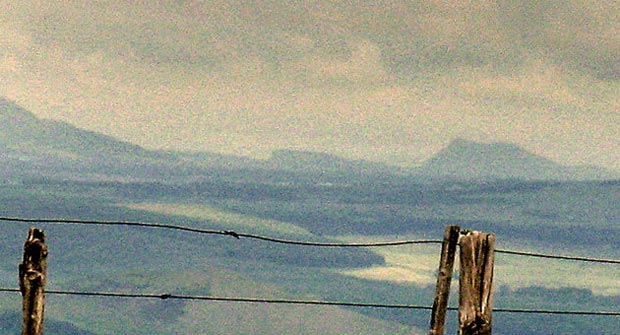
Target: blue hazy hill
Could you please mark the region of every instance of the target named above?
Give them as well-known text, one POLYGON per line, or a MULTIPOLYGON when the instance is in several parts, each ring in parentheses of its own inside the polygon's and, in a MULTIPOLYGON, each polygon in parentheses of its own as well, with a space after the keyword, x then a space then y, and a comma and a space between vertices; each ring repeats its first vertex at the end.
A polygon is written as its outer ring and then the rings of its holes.
POLYGON ((618 178, 620 174, 596 166, 565 166, 546 158, 532 153, 510 143, 480 143, 457 138, 445 148, 423 164, 417 172, 417 175, 437 180, 446 179, 473 180, 505 179, 542 180, 601 180, 618 178))
POLYGON ((529 152, 513 144, 505 143, 481 143, 457 139, 418 168, 401 168, 382 163, 346 159, 332 154, 293 150, 277 150, 268 160, 258 160, 230 155, 151 150, 92 131, 80 129, 64 122, 36 118, 31 112, 4 98, 0 98, 0 158, 4 163, 3 175, 8 176, 19 174, 49 175, 85 179, 91 178, 118 177, 133 179, 147 178, 168 180, 172 177, 178 178, 204 176, 226 177, 238 180, 243 179, 260 180, 272 182, 299 180, 322 182, 349 182, 356 179, 392 181, 413 176, 424 182, 453 179, 460 180, 485 180, 508 179, 539 180, 600 180, 620 178, 620 173, 593 166, 565 166, 529 152))

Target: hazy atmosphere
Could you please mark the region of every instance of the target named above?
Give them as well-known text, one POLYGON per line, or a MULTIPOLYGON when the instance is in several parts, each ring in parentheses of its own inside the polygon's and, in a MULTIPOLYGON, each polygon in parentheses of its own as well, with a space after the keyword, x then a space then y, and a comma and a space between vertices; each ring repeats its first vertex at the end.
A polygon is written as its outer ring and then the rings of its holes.
POLYGON ((563 164, 593 164, 620 170, 620 2, 583 0, 561 1, 245 1, 135 1, 0 1, 0 95, 16 102, 40 117, 65 121, 81 128, 94 130, 150 148, 218 152, 266 158, 273 149, 301 149, 403 165, 419 164, 456 137, 485 142, 509 141, 563 164))
POLYGON ((45 283, 45 333, 50 335, 173 334, 373 335, 443 333, 433 308, 438 289, 449 295, 447 316, 445 333, 485 332, 485 327, 499 335, 546 334, 589 335, 616 334, 620 328, 620 127, 620 1, 586 0, 484 0, 304 1, 170 0, 32 1, 0 0, 0 251, 0 334, 17 334, 28 319, 43 320, 21 304, 34 305, 29 282, 45 283), (449 257, 442 247, 446 226, 453 232, 452 247, 460 246, 453 271, 436 265, 449 257), (25 237, 31 226, 42 230, 38 242, 25 237), (467 240, 477 235, 479 239, 469 251, 467 240), (452 286, 440 284, 452 272, 452 286))

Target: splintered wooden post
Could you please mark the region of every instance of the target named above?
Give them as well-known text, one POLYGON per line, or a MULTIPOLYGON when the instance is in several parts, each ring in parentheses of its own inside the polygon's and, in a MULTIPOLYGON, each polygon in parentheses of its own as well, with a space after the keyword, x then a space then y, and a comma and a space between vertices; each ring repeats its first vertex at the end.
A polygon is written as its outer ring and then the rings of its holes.
POLYGON ((23 300, 23 326, 22 335, 39 335, 43 334, 44 307, 44 290, 47 274, 46 269, 47 247, 45 244, 45 236, 43 231, 36 228, 30 228, 24 246, 23 262, 19 266, 19 284, 23 300))
POLYGON ((492 334, 492 319, 493 297, 492 286, 494 262, 494 251, 495 235, 474 231, 465 233, 460 239, 460 285, 459 318, 460 324, 459 331, 459 335, 488 335, 492 334))
POLYGON ((429 335, 443 335, 444 331, 446 312, 449 298, 450 288, 453 271, 456 250, 459 237, 460 227, 456 226, 447 226, 445 232, 442 247, 436 287, 436 293, 432 310, 429 335))

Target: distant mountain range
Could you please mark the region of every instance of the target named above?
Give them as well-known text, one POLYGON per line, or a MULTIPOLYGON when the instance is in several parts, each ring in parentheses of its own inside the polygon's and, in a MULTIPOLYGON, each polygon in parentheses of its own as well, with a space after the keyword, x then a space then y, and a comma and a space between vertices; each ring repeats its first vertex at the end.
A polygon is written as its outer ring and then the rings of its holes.
POLYGON ((149 150, 99 133, 80 129, 63 122, 36 118, 33 114, 12 102, 0 97, 0 158, 4 166, 0 172, 6 176, 13 175, 48 176, 63 178, 100 178, 155 179, 204 173, 206 169, 225 167, 239 167, 250 161, 239 157, 205 153, 186 153, 149 150))
POLYGON ((38 119, 30 112, 10 101, 0 97, 0 160, 3 164, 0 173, 3 177, 20 176, 40 176, 83 179, 100 178, 143 179, 161 179, 209 176, 225 176, 229 178, 265 178, 274 181, 280 178, 304 178, 321 182, 331 182, 385 178, 414 178, 420 181, 510 179, 541 180, 583 180, 620 179, 619 173, 592 166, 564 166, 524 150, 512 144, 502 143, 486 144, 457 139, 420 167, 407 169, 363 160, 350 160, 330 154, 290 150, 276 150, 268 160, 258 160, 230 155, 149 150, 96 132, 79 129, 64 122, 38 119))
POLYGON ((437 154, 422 165, 416 174, 434 179, 453 179, 470 180, 503 179, 544 180, 588 180, 617 179, 620 174, 595 166, 565 166, 525 150, 513 144, 505 143, 481 143, 469 141, 462 139, 456 139, 437 154))

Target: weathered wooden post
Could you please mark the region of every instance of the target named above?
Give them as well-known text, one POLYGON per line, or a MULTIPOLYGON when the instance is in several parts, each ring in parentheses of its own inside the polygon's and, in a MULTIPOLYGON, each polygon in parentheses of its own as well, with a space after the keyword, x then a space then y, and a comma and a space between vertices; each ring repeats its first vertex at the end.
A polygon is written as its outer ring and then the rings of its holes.
POLYGON ((459 335, 492 335, 492 319, 493 297, 492 286, 494 262, 494 249, 495 235, 474 231, 470 231, 462 235, 460 239, 460 279, 459 320, 460 324, 459 329, 459 335))
POLYGON ((22 335, 43 335, 44 307, 44 289, 46 281, 47 272, 46 268, 47 248, 45 244, 45 236, 43 231, 36 228, 30 228, 24 246, 23 260, 19 267, 19 284, 23 300, 23 326, 22 335))
POLYGON ((432 309, 430 330, 428 335, 443 335, 444 331, 446 312, 449 298, 450 288, 453 271, 456 250, 458 243, 460 227, 456 226, 447 226, 445 232, 442 247, 436 287, 436 293, 432 309))

